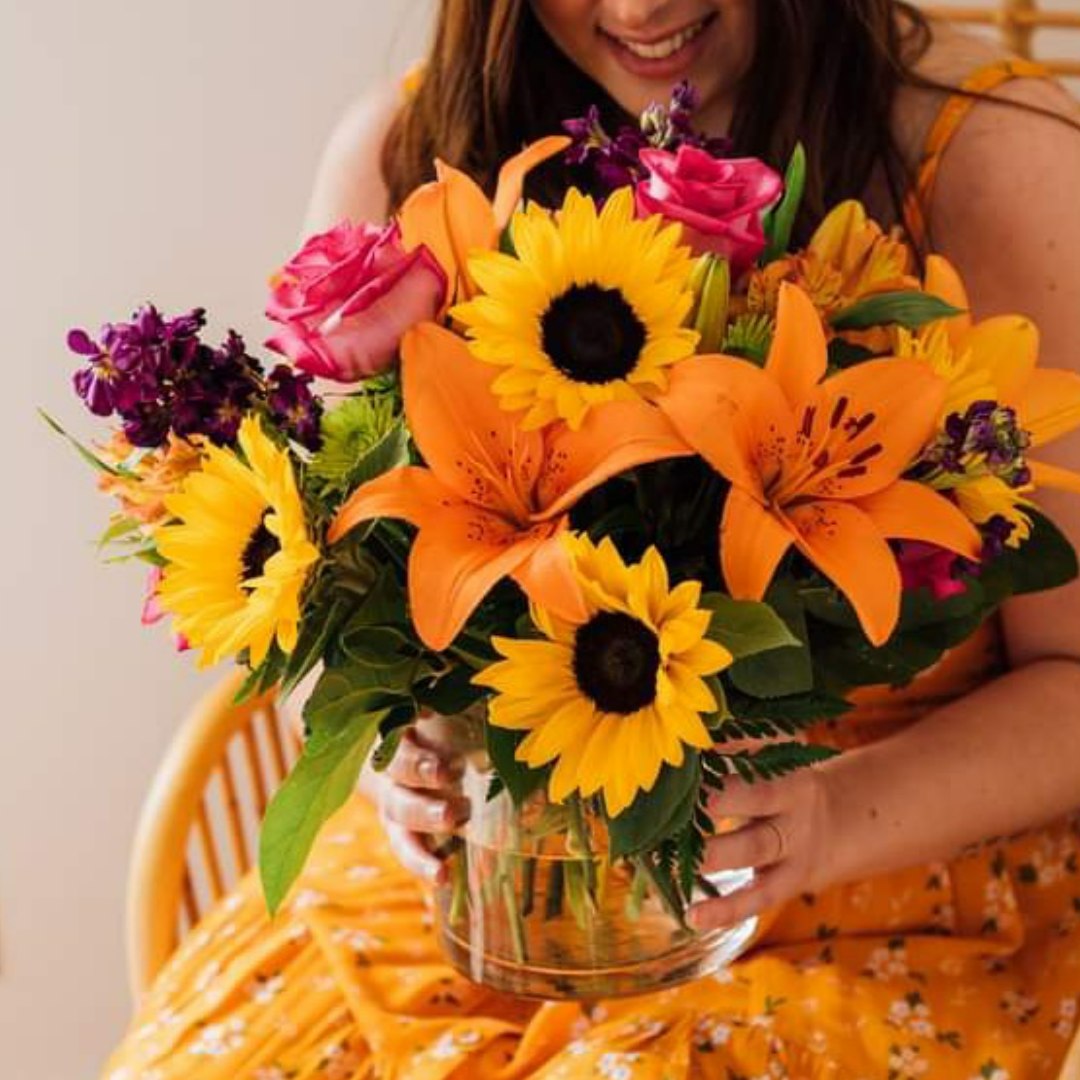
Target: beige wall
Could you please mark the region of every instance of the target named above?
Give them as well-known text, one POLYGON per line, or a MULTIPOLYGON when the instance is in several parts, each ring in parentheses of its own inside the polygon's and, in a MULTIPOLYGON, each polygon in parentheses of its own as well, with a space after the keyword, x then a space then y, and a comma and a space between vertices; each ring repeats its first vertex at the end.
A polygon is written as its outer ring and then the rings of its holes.
POLYGON ((0 1076, 5 1080, 72 1080, 92 1076, 128 1017, 122 948, 122 899, 128 850, 139 803, 179 714, 211 676, 196 676, 191 659, 172 656, 166 635, 139 626, 141 574, 135 567, 103 567, 88 543, 108 515, 108 502, 94 491, 90 471, 35 418, 33 407, 43 404, 83 435, 96 431, 67 387, 71 364, 63 345, 67 327, 125 317, 142 299, 153 298, 170 311, 203 303, 216 317, 219 331, 228 320, 259 343, 264 279, 296 240, 315 162, 329 128, 351 98, 378 79, 395 78, 422 49, 431 0, 32 0, 0 0, 0 280, 3 479, 0 483, 0 685, 6 710, 0 719, 0 1076))
POLYGON ((94 431, 66 387, 71 366, 62 344, 66 327, 122 317, 145 297, 172 311, 199 303, 259 341, 263 279, 294 242, 316 157, 332 120, 354 95, 376 80, 395 77, 420 50, 432 0, 170 0, 0 0, 0 311, 3 315, 0 375, 5 470, 0 495, 0 659, 5 710, 0 720, 0 1076, 5 1080, 70 1080, 91 1075, 128 1016, 122 952, 122 893, 129 843, 140 800, 180 713, 211 676, 196 676, 189 658, 173 658, 164 633, 143 631, 138 622, 141 576, 135 568, 100 567, 88 541, 109 512, 78 459, 35 419, 33 406, 44 404, 84 436, 94 431))

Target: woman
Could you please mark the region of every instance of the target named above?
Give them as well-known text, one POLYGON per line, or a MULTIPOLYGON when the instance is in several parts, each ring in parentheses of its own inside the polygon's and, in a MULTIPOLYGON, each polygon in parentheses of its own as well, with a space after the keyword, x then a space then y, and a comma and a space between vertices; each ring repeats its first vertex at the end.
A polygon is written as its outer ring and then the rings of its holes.
MULTIPOLYGON (((112 1080, 337 1077, 939 1077, 1022 1079, 1056 1076, 1074 1030, 1080 995, 1080 829, 1068 816, 1080 806, 1080 586, 1008 604, 1003 617, 902 693, 864 692, 844 726, 818 734, 851 748, 822 767, 731 794, 725 810, 751 818, 746 828, 712 843, 710 867, 758 866, 759 885, 693 912, 706 927, 766 914, 755 949, 727 973, 665 993, 592 1007, 514 1001, 470 984, 441 962, 419 880, 442 873, 424 837, 460 820, 454 721, 427 720, 408 734, 389 777, 367 784, 381 810, 358 798, 327 827, 300 886, 275 922, 267 923, 256 884, 249 880, 182 944, 106 1073, 112 1080)), ((809 196, 800 229, 805 236, 831 203, 859 195, 883 223, 899 224, 955 261, 970 285, 977 316, 1021 310, 1043 329, 1043 364, 1080 368, 1080 207, 1071 186, 1080 173, 1078 111, 1066 94, 1030 66, 1006 62, 982 44, 924 22, 903 4, 879 0, 444 0, 432 53, 410 98, 377 97, 356 108, 334 135, 321 169, 306 227, 323 230, 344 216, 377 219, 396 206, 438 155, 490 181, 500 158, 598 100, 610 116, 639 110, 685 77, 701 94, 699 127, 732 137, 737 150, 781 163, 799 138, 810 151, 809 196)), ((1080 542, 1080 502, 1046 497, 1050 513, 1080 542)), ((1062 441, 1057 463, 1080 467, 1080 442, 1062 441)), ((551 173, 536 178, 540 196, 554 184, 551 173)))

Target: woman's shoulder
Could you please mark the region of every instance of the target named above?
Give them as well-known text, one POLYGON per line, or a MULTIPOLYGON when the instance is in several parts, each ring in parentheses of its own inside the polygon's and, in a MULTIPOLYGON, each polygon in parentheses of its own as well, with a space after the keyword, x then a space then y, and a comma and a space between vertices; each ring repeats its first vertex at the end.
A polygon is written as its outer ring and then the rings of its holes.
POLYGON ((405 99, 404 83, 400 80, 376 85, 352 101, 337 119, 321 154, 305 221, 304 232, 309 233, 325 230, 342 219, 379 221, 386 216, 387 194, 381 171, 382 149, 391 126, 405 99))

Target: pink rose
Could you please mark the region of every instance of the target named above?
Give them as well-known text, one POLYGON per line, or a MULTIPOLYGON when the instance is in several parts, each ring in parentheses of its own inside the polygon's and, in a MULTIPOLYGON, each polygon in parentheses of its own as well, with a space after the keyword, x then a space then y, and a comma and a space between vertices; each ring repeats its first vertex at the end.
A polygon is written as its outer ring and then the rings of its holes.
POLYGON ((284 325, 266 344, 291 359, 302 371, 341 382, 354 382, 386 370, 394 363, 402 336, 412 325, 436 317, 444 301, 448 282, 436 258, 422 245, 405 252, 396 222, 381 228, 367 223, 355 226, 346 221, 327 232, 312 237, 274 278, 267 316, 284 325))
MULTIPOLYGON (((167 616, 160 603, 158 592, 163 576, 162 568, 155 566, 150 570, 147 581, 141 618, 142 625, 147 626, 155 625, 167 616)), ((177 651, 182 652, 187 651, 191 648, 188 639, 182 634, 174 634, 174 644, 177 651)))
POLYGON ((906 541, 900 544, 899 561, 903 589, 910 590, 927 587, 937 601, 967 592, 966 584, 954 576, 955 568, 964 561, 954 553, 931 544, 919 541, 906 541))
POLYGON ((640 161, 650 175, 636 185, 636 203, 639 216, 658 214, 683 224, 685 240, 697 254, 713 253, 728 260, 735 280, 752 265, 764 249, 766 243, 762 223, 763 212, 779 199, 783 189, 783 180, 779 174, 757 159, 719 159, 698 148, 683 144, 676 152, 654 149, 641 150, 640 161))

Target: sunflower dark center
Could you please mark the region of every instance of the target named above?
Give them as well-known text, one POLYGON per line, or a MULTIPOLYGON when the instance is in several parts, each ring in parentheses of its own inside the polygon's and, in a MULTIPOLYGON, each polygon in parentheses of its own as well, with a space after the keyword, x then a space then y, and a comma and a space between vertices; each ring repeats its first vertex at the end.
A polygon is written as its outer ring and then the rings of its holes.
POLYGON ((657 635, 640 621, 624 613, 601 612, 577 629, 575 640, 573 667, 578 687, 602 711, 620 714, 629 714, 649 705, 655 700, 657 676, 661 660, 657 635))
POLYGON ((600 384, 624 378, 635 368, 646 342, 646 329, 620 291, 593 284, 573 286, 552 301, 541 320, 543 349, 558 369, 574 381, 592 384, 600 384))
POLYGON ((251 586, 246 583, 262 575, 265 564, 279 549, 278 539, 271 534, 266 525, 266 518, 269 511, 265 511, 256 527, 253 531, 241 555, 242 587, 250 590, 251 586))

